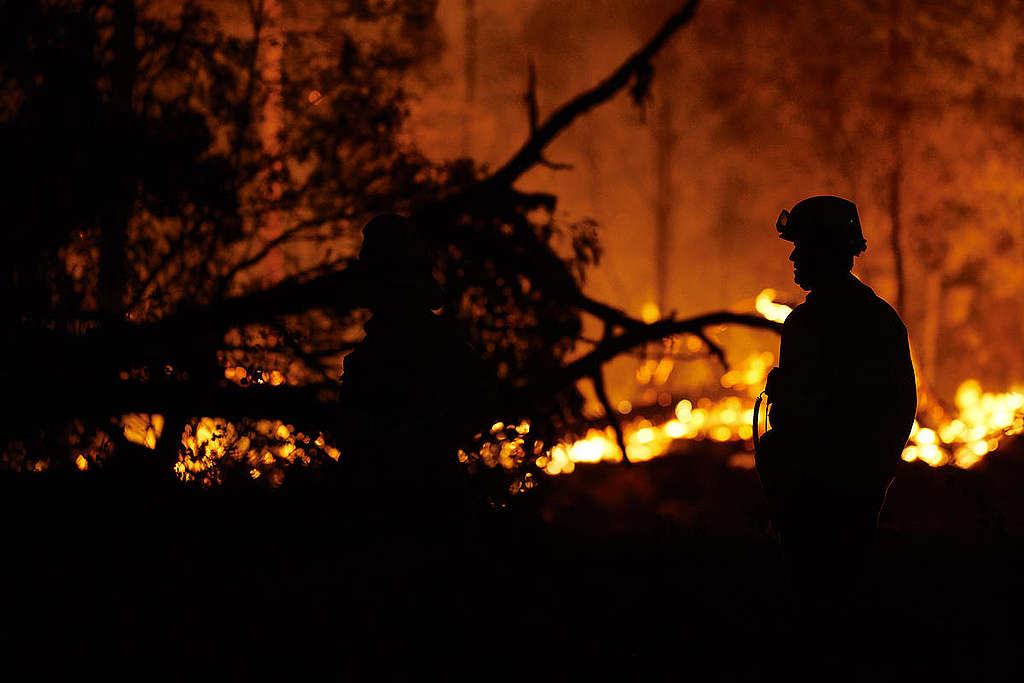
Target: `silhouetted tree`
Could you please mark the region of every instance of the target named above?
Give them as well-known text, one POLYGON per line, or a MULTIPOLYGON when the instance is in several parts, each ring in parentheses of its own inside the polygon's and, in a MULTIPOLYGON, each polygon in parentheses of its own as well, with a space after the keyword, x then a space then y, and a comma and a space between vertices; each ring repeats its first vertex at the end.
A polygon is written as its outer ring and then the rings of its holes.
POLYGON ((131 412, 158 413, 166 418, 161 446, 173 454, 183 427, 198 414, 249 421, 271 416, 315 429, 329 416, 341 356, 358 340, 359 286, 345 269, 362 224, 378 211, 400 211, 413 218, 436 258, 436 272, 446 295, 444 314, 458 322, 508 388, 498 409, 534 417, 540 432, 578 420, 581 403, 574 381, 590 376, 609 410, 600 371, 605 361, 646 341, 681 332, 704 336, 705 326, 730 322, 776 327, 758 317, 727 314, 647 325, 582 294, 583 275, 600 258, 595 224, 589 221, 567 222, 555 218, 556 196, 519 191, 514 184, 530 167, 547 162, 543 150, 572 122, 626 88, 642 103, 651 79, 650 58, 693 16, 695 1, 674 13, 652 39, 605 79, 541 118, 530 90, 530 136, 507 162, 492 171, 466 159, 438 162, 425 158, 401 135, 406 113, 402 74, 436 50, 432 3, 318 5, 293 26, 253 3, 247 27, 226 29, 201 3, 188 3, 174 15, 161 14, 159 5, 123 0, 4 5, 5 52, 1 65, 0 130, 18 177, 1 198, 10 223, 4 233, 3 279, 14 295, 5 300, 9 379, 25 399, 11 424, 20 448, 33 437, 68 443, 60 425, 77 424, 76 453, 92 427, 119 440, 118 416, 131 412), (604 320, 606 336, 589 354, 567 363, 579 340, 584 313, 604 320), (266 69, 267 45, 284 47, 272 56, 280 70, 266 69), (246 368, 228 381, 224 366, 246 368))

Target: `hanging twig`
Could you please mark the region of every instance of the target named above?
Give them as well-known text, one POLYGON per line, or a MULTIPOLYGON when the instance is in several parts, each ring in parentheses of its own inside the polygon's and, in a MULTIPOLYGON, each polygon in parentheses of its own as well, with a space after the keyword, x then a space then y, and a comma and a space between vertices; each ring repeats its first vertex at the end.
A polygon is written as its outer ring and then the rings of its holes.
POLYGON ((561 132, 578 118, 600 104, 608 100, 630 83, 631 79, 646 73, 650 66, 649 62, 671 36, 692 20, 699 0, 690 0, 683 7, 669 18, 651 40, 629 58, 608 77, 592 88, 581 93, 561 106, 532 131, 530 138, 523 145, 506 163, 485 180, 488 185, 510 186, 525 172, 540 162, 544 150, 561 132))
MULTIPOLYGON (((537 132, 539 113, 539 109, 536 91, 536 69, 534 61, 531 57, 528 61, 528 80, 527 89, 524 95, 524 100, 526 104, 530 129, 530 134, 533 135, 537 132)), ((537 160, 537 164, 547 167, 553 170, 570 170, 573 168, 572 164, 555 162, 550 161, 541 153, 537 160)))

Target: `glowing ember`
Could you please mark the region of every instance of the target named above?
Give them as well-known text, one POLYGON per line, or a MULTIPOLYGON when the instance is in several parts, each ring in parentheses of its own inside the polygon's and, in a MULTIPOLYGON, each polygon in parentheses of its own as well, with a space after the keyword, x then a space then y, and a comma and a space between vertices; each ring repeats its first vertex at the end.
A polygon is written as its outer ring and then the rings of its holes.
POLYGON ((132 413, 122 416, 121 423, 124 437, 127 441, 141 445, 152 450, 156 448, 157 441, 163 433, 164 419, 163 415, 157 414, 132 413))
POLYGON ((225 420, 203 417, 193 424, 186 425, 181 441, 178 460, 173 467, 181 481, 197 481, 205 486, 221 483, 224 471, 229 468, 247 467, 250 478, 255 479, 265 476, 272 486, 278 486, 283 482, 286 470, 293 466, 309 466, 314 458, 326 456, 337 462, 341 451, 326 443, 322 434, 312 438, 277 420, 257 420, 240 426, 225 420))
POLYGON ((227 366, 224 371, 224 377, 230 381, 242 386, 250 384, 269 384, 273 386, 280 386, 287 383, 287 378, 280 370, 268 370, 258 367, 250 369, 243 366, 227 366))

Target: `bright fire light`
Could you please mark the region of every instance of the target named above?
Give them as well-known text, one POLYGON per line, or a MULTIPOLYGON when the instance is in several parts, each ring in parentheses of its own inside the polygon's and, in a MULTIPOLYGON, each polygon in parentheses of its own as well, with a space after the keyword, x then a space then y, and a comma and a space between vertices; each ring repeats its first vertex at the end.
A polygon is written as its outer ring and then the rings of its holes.
MULTIPOLYGON (((672 402, 667 392, 658 393, 658 405, 673 408, 669 419, 657 423, 641 417, 629 418, 636 408, 629 400, 621 399, 614 408, 625 418, 622 426, 626 452, 632 463, 662 457, 684 440, 706 440, 740 445, 728 461, 731 467, 751 468, 754 401, 776 359, 771 352, 756 353, 722 375, 721 385, 735 394, 716 400, 706 397, 672 402)), ((219 484, 225 466, 244 465, 253 479, 264 478, 273 486, 280 485, 289 466, 310 464, 319 453, 337 462, 341 451, 326 442, 323 435, 310 437, 277 420, 259 420, 243 425, 204 416, 186 426, 180 437, 179 457, 173 469, 183 481, 197 481, 205 485, 219 484)), ((998 448, 1003 437, 1024 433, 1024 386, 1005 393, 985 393, 977 380, 969 379, 960 384, 955 397, 956 415, 925 426, 916 420, 901 458, 907 462, 920 461, 930 466, 972 467, 998 448)), ((515 470, 530 458, 538 468, 550 475, 572 473, 578 463, 620 462, 624 459, 612 426, 592 427, 580 438, 568 439, 552 445, 530 440, 530 423, 511 424, 497 421, 482 435, 477 453, 458 452, 463 464, 474 458, 486 466, 515 470)), ((154 450, 164 431, 164 415, 131 412, 118 420, 125 440, 154 450)), ((228 366, 224 377, 239 384, 262 383, 278 386, 288 381, 280 371, 228 366)), ((104 433, 79 437, 83 446, 74 453, 74 465, 81 471, 100 461, 109 444, 104 433)), ((791 308, 774 302, 775 291, 766 288, 756 298, 755 307, 765 317, 782 323, 791 308)), ((30 460, 26 454, 3 454, 3 465, 21 471, 45 471, 51 464, 46 460, 30 460)), ((659 360, 649 360, 645 380, 663 383, 672 367, 659 360)), ((513 484, 514 492, 537 485, 528 475, 513 484)), ((645 306, 644 317, 657 319, 656 305, 645 306)))
POLYGON ((970 378, 961 384, 956 393, 955 402, 958 412, 956 416, 933 429, 920 426, 916 421, 908 444, 903 453, 903 459, 909 462, 920 460, 932 466, 951 465, 961 468, 970 468, 979 462, 983 457, 997 448, 1002 437, 1024 433, 1024 387, 1000 394, 983 392, 979 382, 970 378))
POLYGON ((774 300, 776 293, 775 289, 767 288, 757 295, 755 302, 755 307, 756 311, 769 320, 780 323, 784 322, 786 318, 793 309, 787 305, 776 303, 774 300))
MULTIPOLYGON (((776 357, 771 352, 752 355, 743 363, 723 375, 721 383, 724 388, 743 392, 743 396, 732 396, 714 402, 707 398, 679 401, 675 407, 675 418, 660 424, 653 424, 644 419, 631 420, 623 425, 627 453, 632 461, 646 461, 668 453, 676 441, 708 439, 719 442, 743 442, 744 450, 729 460, 732 466, 748 468, 751 463, 753 400, 760 392, 776 357)), ((957 391, 955 401, 959 414, 941 424, 924 427, 915 422, 902 458, 908 462, 919 460, 933 467, 948 465, 964 469, 972 467, 997 448, 1002 437, 1024 433, 1024 387, 1000 394, 986 393, 975 379, 963 381, 957 391)), ((616 442, 614 431, 610 426, 603 430, 590 429, 583 439, 558 444, 536 464, 549 474, 571 473, 576 463, 621 462, 622 454, 616 442)), ((774 302, 776 291, 766 288, 755 298, 755 308, 764 318, 783 323, 793 308, 774 302)), ((628 415, 634 406, 625 400, 620 403, 619 412, 628 415)))

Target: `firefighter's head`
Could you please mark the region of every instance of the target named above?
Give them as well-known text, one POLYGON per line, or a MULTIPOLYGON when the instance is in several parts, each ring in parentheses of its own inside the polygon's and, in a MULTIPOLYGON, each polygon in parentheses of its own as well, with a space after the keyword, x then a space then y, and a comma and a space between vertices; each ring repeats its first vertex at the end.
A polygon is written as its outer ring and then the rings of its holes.
POLYGON ((371 308, 438 308, 443 304, 441 292, 432 274, 432 263, 428 249, 413 225, 407 218, 396 214, 381 214, 370 220, 363 229, 363 241, 357 260, 351 267, 354 273, 365 279, 366 289, 363 293, 371 308))
POLYGON ((780 215, 776 226, 780 237, 795 244, 789 259, 794 263, 794 277, 797 284, 807 291, 846 274, 852 269, 854 257, 862 253, 866 248, 856 207, 853 202, 834 196, 815 196, 803 200, 796 204, 791 211, 784 210, 780 215))

